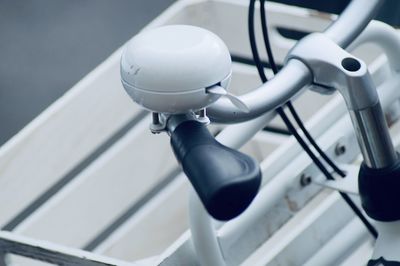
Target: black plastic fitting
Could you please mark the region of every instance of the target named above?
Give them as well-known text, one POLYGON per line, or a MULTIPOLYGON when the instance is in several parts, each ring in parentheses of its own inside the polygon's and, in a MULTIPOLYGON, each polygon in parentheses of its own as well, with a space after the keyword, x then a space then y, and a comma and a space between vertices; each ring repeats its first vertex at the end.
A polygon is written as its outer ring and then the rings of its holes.
POLYGON ((247 155, 227 147, 219 143, 210 133, 205 126, 198 122, 193 120, 188 120, 180 124, 171 134, 171 142, 176 158, 180 163, 184 172, 189 179, 202 202, 209 214, 216 219, 221 220, 229 220, 241 214, 250 204, 258 192, 261 182, 261 172, 257 161, 247 155))
POLYGON ((379 259, 373 260, 369 260, 367 266, 400 266, 400 262, 392 261, 385 260, 384 258, 380 257, 379 259))
POLYGON ((359 190, 362 206, 368 215, 370 217, 376 220, 387 222, 400 220, 400 159, 393 165, 386 168, 376 169, 370 168, 363 163, 361 166, 359 174, 359 190))

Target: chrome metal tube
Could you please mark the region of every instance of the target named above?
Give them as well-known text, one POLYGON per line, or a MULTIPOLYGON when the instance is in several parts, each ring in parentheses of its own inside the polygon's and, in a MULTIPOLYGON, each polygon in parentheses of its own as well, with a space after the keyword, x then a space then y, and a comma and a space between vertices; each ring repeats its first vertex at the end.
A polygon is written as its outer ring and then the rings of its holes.
MULTIPOLYGON (((228 101, 224 99, 219 100, 207 109, 208 115, 212 121, 223 123, 233 123, 246 121, 254 118, 264 113, 272 110, 288 101, 305 86, 311 83, 312 79, 311 73, 305 65, 299 61, 290 60, 284 68, 272 79, 255 90, 239 97, 250 109, 249 113, 242 112, 228 101)), ((353 0, 338 19, 328 28, 325 33, 342 47, 346 47, 349 43, 355 39, 373 17, 383 1, 381 0, 353 0)))
POLYGON ((342 60, 342 69, 338 68, 343 78, 338 75, 338 79, 343 81, 337 84, 337 88, 342 95, 346 103, 355 131, 360 149, 364 159, 365 164, 369 167, 374 169, 383 168, 394 165, 397 160, 397 155, 393 145, 377 91, 373 81, 364 62, 349 57, 342 60))
POLYGON ((385 120, 380 103, 378 101, 374 106, 366 108, 362 110, 350 110, 350 114, 353 125, 355 127, 355 131, 364 160, 367 166, 371 168, 382 168, 393 165, 397 160, 397 156, 393 146, 385 120))

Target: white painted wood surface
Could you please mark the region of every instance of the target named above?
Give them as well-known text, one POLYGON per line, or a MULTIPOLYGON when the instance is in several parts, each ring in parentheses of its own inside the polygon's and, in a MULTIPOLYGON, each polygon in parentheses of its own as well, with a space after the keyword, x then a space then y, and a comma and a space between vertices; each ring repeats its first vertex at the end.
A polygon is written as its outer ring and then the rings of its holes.
MULTIPOLYGON (((21 256, 31 255, 47 265, 55 263, 59 265, 105 266, 108 265, 131 266, 143 266, 146 264, 140 263, 131 263, 118 260, 75 249, 68 248, 44 241, 37 240, 24 237, 8 232, 0 231, 0 250, 12 250, 13 254, 21 256)), ((35 264, 37 263, 34 261, 30 260, 30 263, 35 264)))
POLYGON ((119 49, 107 60, 81 81, 8 142, 0 148, 0 186, 3 190, 0 194, 0 201, 7 204, 0 204, 0 225, 4 225, 8 221, 42 193, 66 174, 122 126, 138 113, 139 109, 130 102, 119 83, 119 70, 114 67, 118 64, 120 53, 119 49))
POLYGON ((99 233, 107 225, 128 208, 172 171, 177 168, 177 164, 172 154, 167 135, 156 136, 151 134, 148 129, 150 119, 144 119, 99 158, 39 209, 14 231, 25 235, 76 247, 82 247, 99 233))

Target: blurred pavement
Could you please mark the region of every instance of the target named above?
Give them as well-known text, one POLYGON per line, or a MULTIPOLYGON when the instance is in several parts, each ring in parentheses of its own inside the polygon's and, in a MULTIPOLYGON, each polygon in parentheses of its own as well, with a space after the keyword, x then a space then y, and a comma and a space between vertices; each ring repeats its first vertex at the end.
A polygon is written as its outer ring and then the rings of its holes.
POLYGON ((5 142, 67 90, 110 55, 115 50, 134 35, 144 26, 175 1, 173 0, 26 0, 0 0, 0 144, 5 142))

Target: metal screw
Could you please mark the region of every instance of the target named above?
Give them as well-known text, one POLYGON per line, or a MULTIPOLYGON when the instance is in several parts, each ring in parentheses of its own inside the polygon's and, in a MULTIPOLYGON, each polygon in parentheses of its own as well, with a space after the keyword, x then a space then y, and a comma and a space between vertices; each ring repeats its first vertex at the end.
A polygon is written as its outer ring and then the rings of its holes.
POLYGON ((338 143, 335 148, 335 152, 336 156, 338 156, 343 155, 346 151, 346 146, 340 143, 338 143))
POLYGON ((208 117, 207 118, 206 109, 204 108, 196 112, 197 116, 198 114, 197 120, 202 123, 206 125, 207 125, 211 122, 210 121, 208 117))
POLYGON ((159 113, 155 112, 152 112, 152 123, 150 125, 150 130, 153 134, 157 134, 162 133, 160 132, 164 130, 164 125, 160 122, 160 118, 159 113))
POLYGON ((300 182, 301 186, 305 187, 306 186, 310 184, 311 184, 312 180, 312 177, 308 175, 304 174, 302 174, 300 178, 300 182))

